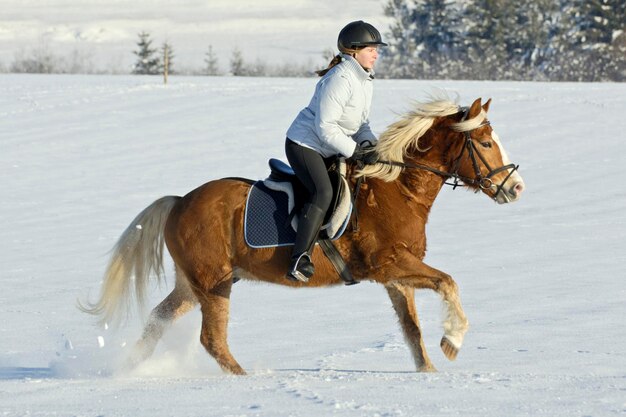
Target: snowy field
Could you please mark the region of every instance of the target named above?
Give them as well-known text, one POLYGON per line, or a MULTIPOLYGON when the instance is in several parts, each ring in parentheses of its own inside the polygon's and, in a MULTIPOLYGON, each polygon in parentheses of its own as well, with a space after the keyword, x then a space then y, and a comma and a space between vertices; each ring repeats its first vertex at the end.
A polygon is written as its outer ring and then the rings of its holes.
MULTIPOLYGON (((416 99, 424 99, 433 86, 458 93, 465 106, 477 97, 494 98, 489 116, 528 187, 519 203, 498 207, 485 196, 445 188, 434 206, 428 228, 429 250, 425 261, 455 277, 471 327, 457 361, 449 363, 439 349, 442 314, 437 294, 424 290, 416 295, 427 348, 439 373, 417 374, 384 288, 370 283, 329 289, 299 290, 240 282, 233 287, 229 339, 232 352, 250 376, 225 376, 199 343, 200 311, 191 312, 170 330, 152 358, 131 373, 120 372, 118 365, 140 332, 145 311, 117 332, 101 328, 75 307, 77 298, 97 295, 110 248, 136 214, 158 197, 169 194, 182 195, 206 181, 226 176, 265 177, 267 158, 283 156, 284 131, 313 91, 314 79, 193 78, 174 77, 166 88, 158 77, 36 76, 0 76, 0 237, 0 416, 355 416, 614 416, 626 414, 626 284, 625 280, 626 172, 626 84, 564 84, 465 82, 376 81, 371 125, 379 133, 416 99)), ((154 288, 149 299, 152 307, 169 292, 167 288, 154 288)))

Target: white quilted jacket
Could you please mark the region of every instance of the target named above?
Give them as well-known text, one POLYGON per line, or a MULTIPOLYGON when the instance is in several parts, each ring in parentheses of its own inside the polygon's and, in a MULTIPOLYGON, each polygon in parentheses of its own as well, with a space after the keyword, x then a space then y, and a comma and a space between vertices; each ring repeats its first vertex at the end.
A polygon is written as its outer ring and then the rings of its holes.
POLYGON ((369 140, 372 144, 376 142, 376 137, 371 130, 368 119, 371 105, 372 93, 372 74, 362 68, 358 62, 352 57, 344 54, 342 62, 338 64, 322 77, 316 86, 315 93, 308 106, 299 113, 288 130, 287 137, 298 144, 313 149, 325 157, 341 154, 346 157, 352 156, 357 144, 369 140))

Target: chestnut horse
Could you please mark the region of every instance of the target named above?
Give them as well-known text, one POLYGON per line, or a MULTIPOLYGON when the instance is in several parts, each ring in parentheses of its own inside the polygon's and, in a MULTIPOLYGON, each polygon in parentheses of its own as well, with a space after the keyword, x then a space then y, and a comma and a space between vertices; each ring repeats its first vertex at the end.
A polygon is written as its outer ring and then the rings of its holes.
MULTIPOLYGON (((376 164, 360 168, 348 160, 347 174, 353 184, 363 178, 354 208, 358 213, 358 227, 347 230, 335 244, 357 280, 373 281, 385 286, 414 359, 418 371, 435 371, 425 350, 414 300, 414 290, 425 288, 439 292, 445 306, 444 333, 440 346, 448 359, 455 360, 468 327, 468 321, 461 306, 457 285, 451 276, 424 263, 426 245, 425 224, 434 201, 446 180, 460 181, 477 192, 481 191, 498 203, 506 203, 518 200, 524 188, 524 184, 487 119, 490 100, 483 105, 479 98, 468 108, 462 108, 446 99, 433 99, 401 117, 382 134, 376 147, 381 159, 376 164)), ((318 287, 342 284, 342 280, 318 245, 311 256, 316 266, 316 273, 306 284, 285 279, 291 247, 253 249, 244 240, 244 212, 251 181, 239 179, 221 179, 206 183, 183 197, 169 196, 157 200, 138 215, 118 240, 105 276, 100 300, 81 309, 100 316, 102 322, 111 323, 128 313, 133 294, 140 304, 151 276, 163 277, 163 245, 164 241, 175 264, 176 280, 174 289, 151 313, 141 338, 137 343, 129 360, 134 364, 150 356, 168 325, 200 303, 202 316, 201 343, 224 371, 235 374, 246 374, 232 355, 226 342, 231 288, 236 279, 261 281, 293 287, 318 287)))

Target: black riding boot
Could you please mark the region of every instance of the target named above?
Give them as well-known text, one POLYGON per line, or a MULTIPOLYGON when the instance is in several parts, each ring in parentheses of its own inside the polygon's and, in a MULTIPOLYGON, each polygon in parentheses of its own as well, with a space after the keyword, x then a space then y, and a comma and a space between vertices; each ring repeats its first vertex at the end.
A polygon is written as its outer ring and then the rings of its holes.
POLYGON ((292 254, 289 270, 287 274, 288 279, 296 281, 307 282, 314 272, 314 266, 311 260, 311 254, 315 243, 324 218, 325 212, 314 204, 306 204, 303 208, 299 217, 297 234, 292 254))

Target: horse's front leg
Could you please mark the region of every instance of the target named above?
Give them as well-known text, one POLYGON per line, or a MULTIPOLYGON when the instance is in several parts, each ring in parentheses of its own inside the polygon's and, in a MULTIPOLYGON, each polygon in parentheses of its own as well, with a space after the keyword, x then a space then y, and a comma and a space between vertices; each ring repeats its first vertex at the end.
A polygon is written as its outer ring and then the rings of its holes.
POLYGON ((407 251, 397 258, 393 265, 389 265, 382 271, 387 278, 376 279, 388 288, 394 284, 418 289, 423 288, 432 289, 441 295, 445 306, 445 316, 443 324, 444 332, 440 345, 447 358, 451 360, 456 359, 469 325, 461 304, 457 285, 450 275, 429 266, 407 251))
POLYGON ((400 325, 403 331, 405 339, 410 347, 416 366, 417 370, 421 372, 432 372, 436 371, 430 360, 424 347, 421 329, 417 313, 415 306, 414 291, 413 287, 396 284, 388 284, 386 288, 394 308, 398 316, 400 325))

